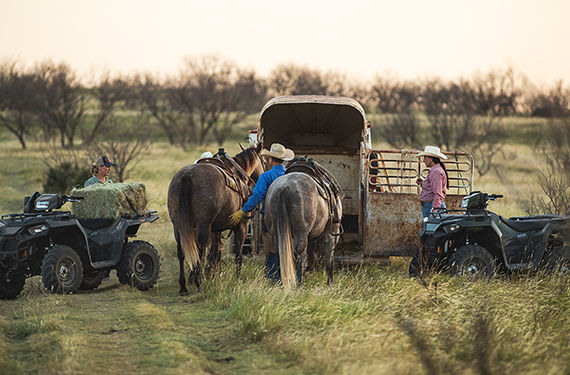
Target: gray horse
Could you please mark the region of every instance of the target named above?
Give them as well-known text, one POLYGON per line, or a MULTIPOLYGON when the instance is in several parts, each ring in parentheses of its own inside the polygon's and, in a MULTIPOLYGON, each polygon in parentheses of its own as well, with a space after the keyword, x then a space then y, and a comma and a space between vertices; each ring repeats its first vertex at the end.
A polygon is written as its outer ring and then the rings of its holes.
MULTIPOLYGON (((208 255, 208 276, 212 276, 219 268, 222 250, 220 245, 221 239, 221 232, 230 228, 229 216, 243 205, 244 197, 240 196, 239 189, 228 186, 228 178, 220 169, 214 165, 206 163, 200 163, 184 166, 173 177, 170 184, 168 194, 168 211, 173 224, 180 269, 179 283, 181 295, 188 293, 184 274, 184 259, 190 268, 189 282, 193 282, 199 291, 206 248, 211 241, 210 251, 208 255)), ((245 149, 234 157, 234 161, 239 165, 238 175, 239 183, 247 184, 249 178, 256 182, 259 176, 263 171, 263 165, 259 153, 262 147, 260 143, 258 146, 245 149)), ((231 228, 234 234, 232 243, 238 275, 240 273, 242 258, 242 248, 247 232, 247 220, 243 220, 239 224, 231 228)))
POLYGON ((329 286, 333 281, 333 263, 334 249, 338 241, 341 230, 340 220, 333 220, 334 213, 332 212, 331 203, 335 204, 337 208, 337 219, 342 216, 341 194, 332 197, 335 202, 331 202, 322 196, 323 190, 312 177, 307 174, 298 172, 292 172, 278 178, 270 187, 267 194, 264 220, 273 240, 273 247, 279 254, 281 278, 284 288, 289 289, 298 284, 302 283, 303 274, 306 269, 307 259, 315 259, 318 255, 322 255, 325 262, 328 281, 329 286), (318 249, 325 254, 313 254, 318 249))

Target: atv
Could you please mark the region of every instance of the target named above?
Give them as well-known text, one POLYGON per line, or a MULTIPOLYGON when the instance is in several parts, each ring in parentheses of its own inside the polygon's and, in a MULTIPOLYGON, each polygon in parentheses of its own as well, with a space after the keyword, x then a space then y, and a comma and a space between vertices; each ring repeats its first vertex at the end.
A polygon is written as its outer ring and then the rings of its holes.
POLYGON ((150 243, 143 241, 128 241, 135 236, 141 224, 153 222, 159 218, 155 210, 138 217, 122 218, 118 220, 96 219, 78 219, 68 211, 59 210, 66 202, 79 202, 84 198, 57 194, 40 194, 36 192, 30 197, 25 198, 23 213, 3 215, 0 220, 0 299, 15 299, 23 288, 26 278, 41 274, 43 284, 48 291, 55 293, 72 293, 78 290, 88 290, 97 288, 112 269, 116 269, 119 280, 122 284, 132 285, 140 290, 147 290, 155 284, 159 273, 159 256, 156 250, 150 243))
POLYGON ((420 234, 422 246, 418 255, 412 258, 409 268, 410 275, 414 276, 429 269, 437 271, 447 270, 454 274, 471 276, 477 278, 490 278, 498 271, 514 271, 528 269, 534 270, 541 268, 568 273, 570 261, 570 216, 546 215, 506 218, 487 210, 488 201, 493 201, 504 196, 476 191, 462 198, 461 210, 443 210, 431 213, 424 221, 420 234))

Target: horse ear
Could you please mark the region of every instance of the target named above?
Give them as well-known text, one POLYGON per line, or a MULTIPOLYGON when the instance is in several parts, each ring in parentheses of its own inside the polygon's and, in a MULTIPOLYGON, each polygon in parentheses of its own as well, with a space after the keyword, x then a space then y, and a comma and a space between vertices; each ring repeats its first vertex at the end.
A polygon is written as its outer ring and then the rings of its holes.
POLYGON ((257 145, 256 150, 258 153, 261 152, 262 148, 263 150, 263 146, 262 142, 259 142, 257 145))
POLYGON ((240 144, 242 143, 238 143, 241 149, 241 151, 244 151, 246 149, 240 144))

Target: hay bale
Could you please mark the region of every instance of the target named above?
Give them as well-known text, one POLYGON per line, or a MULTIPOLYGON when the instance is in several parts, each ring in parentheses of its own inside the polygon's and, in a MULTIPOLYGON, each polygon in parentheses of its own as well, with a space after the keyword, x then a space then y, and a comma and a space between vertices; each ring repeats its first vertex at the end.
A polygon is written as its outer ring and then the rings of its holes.
POLYGON ((146 191, 144 184, 136 182, 126 183, 96 184, 84 188, 76 189, 71 190, 71 195, 84 197, 84 200, 72 203, 72 212, 78 219, 111 219, 115 220, 124 217, 132 217, 139 216, 145 213, 147 204, 146 191))

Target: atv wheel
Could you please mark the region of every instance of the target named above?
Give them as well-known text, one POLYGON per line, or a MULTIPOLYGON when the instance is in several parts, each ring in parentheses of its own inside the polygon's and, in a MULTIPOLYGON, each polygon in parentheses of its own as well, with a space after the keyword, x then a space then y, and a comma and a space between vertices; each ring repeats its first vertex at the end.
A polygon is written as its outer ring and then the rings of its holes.
POLYGON ((419 262, 418 257, 416 254, 411 260, 409 266, 409 276, 412 277, 416 277, 420 275, 421 273, 420 265, 419 262))
POLYGON ((561 246, 554 247, 547 250, 549 252, 545 256, 545 263, 548 270, 553 272, 557 272, 563 275, 570 275, 570 247, 566 246, 561 245, 561 246))
POLYGON ((25 283, 25 275, 16 275, 12 274, 10 275, 3 269, 0 273, 0 299, 15 299, 19 294, 23 288, 25 283))
POLYGON ((478 279, 490 279, 494 276, 496 269, 493 256, 483 247, 475 245, 464 245, 455 252, 450 258, 449 265, 453 274, 466 276, 478 279))
POLYGON ((106 271, 97 271, 99 272, 95 272, 83 275, 83 278, 81 284, 79 288, 81 290, 89 290, 96 289, 101 283, 105 277, 106 275, 106 271))
POLYGON ((122 284, 131 285, 142 291, 148 290, 155 284, 159 273, 159 256, 156 250, 150 243, 143 241, 134 241, 129 243, 124 247, 123 254, 118 267, 117 272, 119 280, 122 284))
POLYGON ((44 258, 41 269, 42 279, 44 286, 49 292, 56 293, 72 293, 78 290, 82 282, 83 268, 81 260, 78 254, 71 248, 65 245, 56 245, 48 251, 44 258))

